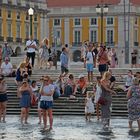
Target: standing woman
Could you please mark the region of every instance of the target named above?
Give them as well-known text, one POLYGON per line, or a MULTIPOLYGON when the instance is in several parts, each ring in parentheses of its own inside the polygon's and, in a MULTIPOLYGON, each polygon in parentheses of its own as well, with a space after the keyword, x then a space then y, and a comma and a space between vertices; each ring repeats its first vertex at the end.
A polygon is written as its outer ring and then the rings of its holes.
POLYGON ((32 73, 32 67, 30 63, 30 61, 28 57, 27 56, 25 60, 25 64, 26 72, 27 72, 30 77, 32 73))
POLYGON ((49 76, 45 76, 43 79, 43 83, 40 90, 41 97, 40 102, 40 108, 42 109, 43 115, 44 130, 46 130, 47 124, 47 113, 49 117, 49 121, 50 125, 49 130, 53 129, 52 128, 53 122, 53 114, 52 112, 53 102, 54 86, 50 84, 50 78, 49 76))
POLYGON ((133 84, 130 88, 127 93, 128 103, 128 114, 129 124, 129 128, 132 129, 132 125, 133 121, 137 121, 138 127, 140 131, 140 92, 139 79, 135 78, 134 80, 133 78, 133 84))
POLYGON ((39 51, 39 57, 40 61, 39 59, 40 63, 39 61, 40 65, 39 63, 41 69, 44 65, 45 63, 47 65, 48 51, 48 39, 46 38, 44 38, 41 43, 39 51))
POLYGON ((4 77, 2 76, 0 76, 0 123, 2 120, 3 123, 7 122, 5 120, 6 113, 7 99, 8 101, 6 92, 7 90, 7 85, 5 84, 4 77), (3 116, 3 120, 2 118, 3 116))
POLYGON ((103 124, 103 128, 108 128, 110 125, 111 109, 110 111, 112 100, 112 94, 116 94, 116 92, 112 90, 111 90, 110 86, 110 82, 111 74, 110 72, 105 72, 102 79, 101 80, 101 86, 102 90, 99 101, 98 101, 101 105, 101 116, 103 124))
POLYGON ((32 91, 32 89, 31 91, 30 85, 29 85, 27 80, 24 80, 22 83, 21 87, 19 89, 18 96, 20 99, 21 114, 21 122, 22 126, 25 122, 25 124, 28 124, 27 120, 28 120, 30 106, 31 106, 32 91), (24 123, 23 122, 24 120, 24 123))

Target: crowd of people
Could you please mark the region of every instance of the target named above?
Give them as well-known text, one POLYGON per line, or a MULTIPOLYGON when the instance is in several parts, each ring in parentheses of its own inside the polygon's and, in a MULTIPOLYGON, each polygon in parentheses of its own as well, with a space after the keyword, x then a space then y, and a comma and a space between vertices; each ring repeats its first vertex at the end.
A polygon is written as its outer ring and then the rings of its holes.
MULTIPOLYGON (((85 118, 87 121, 91 121, 91 116, 95 111, 95 105, 96 109, 97 120, 102 120, 103 128, 107 130, 110 126, 112 95, 116 95, 118 94, 114 91, 114 87, 116 79, 112 74, 112 70, 108 69, 114 67, 114 64, 117 59, 114 49, 113 48, 111 54, 109 54, 110 51, 106 49, 106 47, 102 45, 98 49, 93 43, 89 43, 85 42, 84 50, 82 54, 82 58, 85 66, 87 70, 87 78, 84 74, 79 74, 78 80, 75 80, 75 76, 69 73, 69 49, 67 44, 62 48, 62 52, 60 56, 61 72, 58 78, 54 80, 50 76, 46 75, 42 76, 38 81, 31 80, 32 75, 32 71, 34 67, 35 51, 36 47, 36 43, 31 38, 26 44, 27 53, 26 57, 16 70, 16 72, 14 71, 10 62, 10 56, 5 56, 1 65, 0 78, 0 122, 6 122, 5 118, 6 114, 6 107, 8 99, 7 93, 7 86, 4 77, 8 77, 15 76, 15 82, 17 86, 17 95, 19 99, 19 105, 21 108, 21 125, 28 124, 28 120, 30 108, 35 105, 37 106, 39 120, 38 124, 41 124, 43 120, 44 130, 53 130, 53 100, 58 98, 63 95, 69 99, 75 99, 77 94, 80 94, 85 97, 85 118), (101 75, 96 77, 96 85, 93 84, 93 69, 98 65, 99 74, 101 75), (94 87, 92 91, 88 91, 87 87, 90 86, 94 87), (49 128, 47 129, 47 118, 49 118, 49 128)), ((139 99, 140 93, 140 74, 138 71, 134 76, 131 70, 129 70, 127 75, 120 77, 126 80, 125 89, 126 92, 127 90, 129 122, 129 127, 132 128, 132 122, 136 120, 140 130, 140 103, 139 99)), ((40 69, 45 64, 47 59, 49 63, 49 70, 53 64, 52 63, 52 55, 51 50, 48 46, 48 40, 44 39, 41 44, 39 49, 40 69), (45 53, 48 51, 50 53, 45 53)))

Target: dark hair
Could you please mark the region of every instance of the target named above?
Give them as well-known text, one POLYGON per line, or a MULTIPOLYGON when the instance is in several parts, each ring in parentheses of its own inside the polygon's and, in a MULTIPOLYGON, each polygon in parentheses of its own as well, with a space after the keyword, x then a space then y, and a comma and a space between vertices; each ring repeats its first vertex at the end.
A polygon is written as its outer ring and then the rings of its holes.
POLYGON ((66 49, 68 46, 68 44, 65 44, 66 49))
POLYGON ((28 78, 28 73, 24 73, 23 76, 23 78, 28 78))
POLYGON ((31 85, 37 82, 34 80, 31 82, 31 85))
POLYGON ((69 77, 69 79, 73 79, 74 78, 73 74, 70 74, 69 77))
POLYGON ((62 52, 65 51, 65 47, 63 47, 62 50, 62 52))

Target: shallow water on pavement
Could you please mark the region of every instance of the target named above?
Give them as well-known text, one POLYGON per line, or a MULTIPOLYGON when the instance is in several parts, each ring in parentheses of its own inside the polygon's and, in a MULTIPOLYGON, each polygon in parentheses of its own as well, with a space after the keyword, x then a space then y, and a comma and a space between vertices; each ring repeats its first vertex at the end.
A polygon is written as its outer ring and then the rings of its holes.
POLYGON ((49 132, 43 132, 42 130, 43 126, 37 124, 38 122, 38 118, 36 117, 30 116, 29 119, 29 124, 22 126, 21 125, 18 116, 7 116, 6 121, 6 123, 0 123, 0 140, 140 140, 140 134, 137 130, 136 126, 137 126, 135 122, 134 127, 134 131, 129 131, 128 127, 127 118, 125 119, 117 118, 113 118, 111 121, 111 131, 104 131, 102 128, 101 122, 96 120, 95 118, 92 118, 92 122, 86 122, 84 118, 84 116, 54 116, 54 121, 53 130, 49 132))

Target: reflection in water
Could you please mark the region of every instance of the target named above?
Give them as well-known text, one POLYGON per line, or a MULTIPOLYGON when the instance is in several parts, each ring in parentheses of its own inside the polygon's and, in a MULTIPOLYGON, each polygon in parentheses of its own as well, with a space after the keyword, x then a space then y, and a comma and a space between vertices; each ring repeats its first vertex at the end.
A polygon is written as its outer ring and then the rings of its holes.
POLYGON ((140 133, 136 132, 130 131, 128 136, 128 132, 127 123, 128 125, 127 119, 112 119, 112 122, 111 127, 114 128, 110 131, 106 131, 102 129, 102 127, 101 122, 97 122, 95 118, 92 119, 92 122, 86 122, 83 116, 64 116, 58 117, 60 116, 54 116, 54 121, 53 130, 49 132, 45 131, 47 132, 42 131, 43 129, 43 125, 37 125, 38 119, 39 118, 30 116, 29 119, 29 124, 22 127, 20 123, 19 118, 15 116, 9 117, 11 116, 7 116, 7 123, 0 123, 0 140, 123 140, 121 139, 128 140, 130 138, 135 138, 133 139, 140 137, 140 133))
POLYGON ((140 137, 140 130, 136 130, 132 129, 130 130, 129 130, 128 134, 134 138, 140 137))

